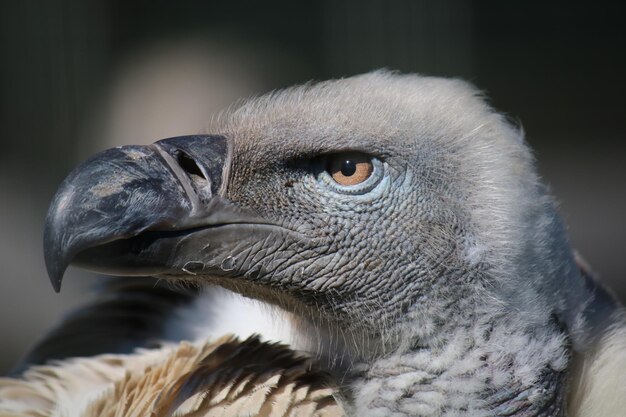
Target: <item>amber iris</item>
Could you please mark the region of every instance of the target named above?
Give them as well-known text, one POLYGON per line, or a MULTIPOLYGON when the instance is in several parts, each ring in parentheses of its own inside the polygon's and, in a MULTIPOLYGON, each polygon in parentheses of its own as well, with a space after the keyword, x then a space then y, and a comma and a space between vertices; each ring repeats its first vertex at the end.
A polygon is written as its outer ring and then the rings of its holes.
POLYGON ((369 156, 359 153, 354 153, 342 153, 330 156, 328 160, 327 170, 334 180, 334 181, 343 186, 350 186, 360 184, 369 178, 373 171, 373 165, 369 156))

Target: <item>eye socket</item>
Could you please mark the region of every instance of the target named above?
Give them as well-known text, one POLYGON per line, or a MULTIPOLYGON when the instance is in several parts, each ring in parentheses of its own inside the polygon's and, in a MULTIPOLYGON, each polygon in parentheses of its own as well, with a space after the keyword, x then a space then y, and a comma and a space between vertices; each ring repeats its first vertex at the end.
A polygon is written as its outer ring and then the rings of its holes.
POLYGON ((327 161, 326 170, 337 184, 344 186, 352 186, 360 184, 367 180, 372 175, 374 168, 371 157, 362 153, 352 152, 347 152, 329 156, 327 161))

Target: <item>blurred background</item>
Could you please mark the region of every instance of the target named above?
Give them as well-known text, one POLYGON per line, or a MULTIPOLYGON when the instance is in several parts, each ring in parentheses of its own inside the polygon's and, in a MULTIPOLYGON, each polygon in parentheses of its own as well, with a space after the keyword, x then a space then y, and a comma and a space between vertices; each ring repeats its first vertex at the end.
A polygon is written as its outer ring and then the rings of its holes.
POLYGON ((78 0, 3 0, 0 4, 0 236, 0 374, 8 370, 21 354, 68 310, 89 300, 89 288, 98 277, 70 268, 60 295, 54 293, 46 277, 41 247, 43 223, 48 204, 61 180, 75 164, 97 151, 116 145, 150 143, 160 138, 203 131, 213 115, 244 97, 307 81, 347 76, 383 67, 432 75, 461 77, 483 88, 494 106, 522 124, 537 157, 540 171, 561 203, 575 245, 605 282, 626 300, 626 157, 626 27, 621 2, 453 0, 353 0, 240 2, 145 0, 86 1, 78 0))

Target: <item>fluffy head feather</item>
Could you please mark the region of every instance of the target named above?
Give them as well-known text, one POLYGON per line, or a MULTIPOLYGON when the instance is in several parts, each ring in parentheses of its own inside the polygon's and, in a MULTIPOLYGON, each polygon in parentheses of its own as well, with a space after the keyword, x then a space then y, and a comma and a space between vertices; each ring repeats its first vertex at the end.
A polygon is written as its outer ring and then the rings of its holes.
MULTIPOLYGON (((227 197, 291 229, 324 241, 322 250, 313 250, 316 264, 328 262, 321 278, 302 253, 297 263, 288 260, 279 268, 270 268, 277 283, 288 272, 292 286, 307 280, 303 290, 311 287, 350 296, 354 303, 332 298, 334 311, 369 308, 379 322, 386 312, 394 323, 415 309, 415 315, 433 319, 419 324, 420 333, 436 327, 434 314, 422 314, 421 299, 443 296, 448 303, 470 294, 485 307, 501 313, 513 310, 525 313, 517 316, 523 326, 543 323, 552 313, 570 328, 575 328, 580 311, 580 297, 585 291, 554 203, 538 179, 532 157, 521 132, 488 106, 476 89, 463 81, 379 72, 356 77, 296 87, 254 99, 221 120, 215 130, 233 139, 233 159, 227 197), (314 185, 305 162, 311 157, 348 150, 361 151, 381 158, 386 164, 386 175, 379 187, 365 195, 346 197, 314 185), (450 287, 458 294, 451 300, 450 287)), ((271 253, 264 260, 271 263, 271 253)))

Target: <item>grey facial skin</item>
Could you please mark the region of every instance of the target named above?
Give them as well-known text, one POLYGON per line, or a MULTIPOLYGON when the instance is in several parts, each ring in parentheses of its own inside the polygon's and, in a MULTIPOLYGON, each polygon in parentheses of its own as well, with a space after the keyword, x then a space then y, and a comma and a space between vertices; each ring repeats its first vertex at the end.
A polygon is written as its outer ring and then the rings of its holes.
POLYGON ((65 268, 70 263, 113 275, 148 275, 200 285, 215 284, 280 307, 300 317, 302 329, 317 327, 329 342, 322 355, 330 369, 345 378, 345 405, 352 415, 565 416, 567 384, 572 356, 587 350, 618 307, 593 280, 586 279, 576 263, 554 203, 539 180, 522 134, 486 105, 473 88, 459 81, 378 72, 352 78, 298 87, 250 101, 216 125, 215 135, 168 139, 148 147, 122 147, 103 152, 76 169, 63 184, 50 209, 45 235, 46 259, 52 283, 58 291, 65 268), (347 151, 371 156, 374 172, 362 185, 340 186, 327 173, 328 161, 347 151))

